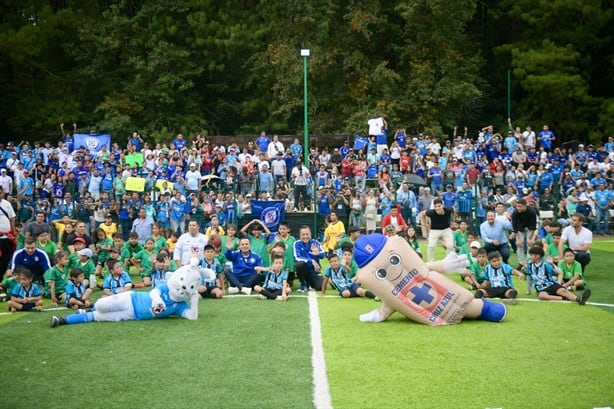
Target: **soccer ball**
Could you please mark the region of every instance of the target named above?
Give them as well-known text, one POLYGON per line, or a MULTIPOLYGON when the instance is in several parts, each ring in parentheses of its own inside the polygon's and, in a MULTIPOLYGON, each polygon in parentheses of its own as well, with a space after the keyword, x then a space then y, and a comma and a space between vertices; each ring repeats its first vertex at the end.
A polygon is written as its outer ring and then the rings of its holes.
POLYGON ((212 235, 210 238, 209 243, 217 249, 218 249, 222 246, 222 242, 220 236, 216 234, 217 235, 212 235))

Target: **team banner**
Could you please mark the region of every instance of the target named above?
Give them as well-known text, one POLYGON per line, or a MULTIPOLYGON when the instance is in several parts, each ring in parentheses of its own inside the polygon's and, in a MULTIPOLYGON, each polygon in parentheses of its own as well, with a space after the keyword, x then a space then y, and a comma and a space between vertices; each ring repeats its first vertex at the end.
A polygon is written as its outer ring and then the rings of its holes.
POLYGON ((83 147, 91 152, 99 152, 104 144, 110 152, 111 135, 105 134, 101 135, 83 134, 79 134, 75 133, 73 136, 73 140, 74 148, 77 149, 83 147))
POLYGON ((269 229, 272 232, 277 232, 280 222, 284 220, 285 216, 285 201, 268 201, 252 200, 251 202, 252 214, 253 218, 261 220, 269 229))
POLYGON ((138 153, 140 154, 135 154, 127 155, 124 157, 125 161, 125 163, 132 167, 136 164, 141 168, 144 162, 144 158, 142 153, 138 153))
POLYGON ((125 187, 126 191, 139 192, 143 192, 145 189, 145 184, 146 180, 144 178, 136 177, 127 177, 125 187))

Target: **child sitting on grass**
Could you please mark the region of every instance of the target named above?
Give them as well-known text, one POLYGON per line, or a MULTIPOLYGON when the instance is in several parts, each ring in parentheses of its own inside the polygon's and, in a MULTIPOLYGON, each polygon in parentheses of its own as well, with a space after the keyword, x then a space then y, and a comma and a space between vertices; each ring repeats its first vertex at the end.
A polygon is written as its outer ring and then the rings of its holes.
POLYGON ((219 299, 224 296, 224 285, 222 267, 216 256, 216 251, 214 246, 208 243, 204 248, 204 258, 200 259, 199 266, 204 270, 204 274, 201 274, 201 284, 198 288, 198 292, 202 298, 208 298, 219 299))
POLYGON ((528 274, 531 274, 535 288, 538 294, 538 298, 542 300, 564 300, 575 301, 583 306, 591 295, 591 289, 586 289, 580 298, 569 291, 559 283, 555 277, 555 267, 544 259, 544 251, 542 246, 534 246, 529 249, 530 262, 527 265, 526 270, 528 274))
POLYGON ((255 285, 253 290, 258 293, 258 298, 263 300, 268 299, 275 300, 286 301, 290 292, 290 289, 287 283, 287 272, 283 270, 284 258, 282 254, 273 253, 271 265, 265 275, 265 280, 263 286, 255 285))
POLYGON ((65 287, 66 297, 66 306, 75 310, 79 309, 90 308, 92 304, 90 297, 93 291, 93 289, 87 287, 85 283, 85 276, 84 272, 81 268, 75 267, 70 272, 70 278, 65 287))
POLYGON ((510 265, 503 262, 502 257, 499 251, 491 251, 487 256, 489 263, 485 270, 485 280, 483 284, 483 288, 478 289, 475 294, 475 298, 480 298, 484 297, 493 298, 499 298, 512 304, 517 303, 517 292, 512 281, 512 275, 517 275, 522 281, 526 276, 520 271, 513 269, 510 265))
POLYGON ((570 291, 575 291, 582 288, 586 285, 581 266, 579 262, 575 260, 575 252, 569 248, 564 251, 563 259, 559 262, 559 271, 558 282, 565 288, 570 291))
POLYGON ((11 298, 7 303, 10 312, 25 311, 42 311, 43 300, 42 299, 42 293, 39 286, 33 282, 34 278, 34 274, 28 269, 24 269, 19 271, 14 271, 15 279, 19 284, 14 287, 11 294, 11 298))
POLYGON ((375 295, 371 292, 362 288, 359 284, 349 279, 345 267, 341 266, 339 256, 333 252, 328 258, 329 262, 329 266, 326 270, 324 276, 324 280, 322 284, 321 292, 322 296, 325 296, 326 289, 329 282, 330 281, 341 297, 345 298, 356 297, 366 297, 374 299, 375 295))
POLYGON ((109 259, 107 262, 107 266, 110 273, 105 279, 103 285, 103 295, 108 296, 131 290, 133 286, 130 277, 123 269, 123 267, 120 261, 113 259, 109 259))

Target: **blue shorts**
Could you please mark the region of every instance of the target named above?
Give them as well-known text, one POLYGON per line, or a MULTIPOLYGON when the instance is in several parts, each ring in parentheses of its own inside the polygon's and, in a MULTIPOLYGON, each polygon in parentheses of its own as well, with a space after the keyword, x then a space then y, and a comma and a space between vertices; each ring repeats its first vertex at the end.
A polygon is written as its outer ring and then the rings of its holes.
POLYGON ((341 290, 339 290, 339 295, 341 296, 344 291, 348 290, 350 293, 350 297, 357 297, 357 291, 360 287, 361 288, 359 284, 355 283, 354 283, 347 287, 341 290))

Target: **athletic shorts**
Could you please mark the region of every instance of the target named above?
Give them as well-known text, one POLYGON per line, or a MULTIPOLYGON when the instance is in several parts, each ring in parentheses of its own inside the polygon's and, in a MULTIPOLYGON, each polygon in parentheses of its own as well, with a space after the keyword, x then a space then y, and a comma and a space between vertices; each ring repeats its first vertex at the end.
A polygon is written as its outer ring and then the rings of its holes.
POLYGON ((27 304, 23 304, 21 311, 32 311, 36 306, 36 304, 34 303, 25 303, 27 304))
POLYGON ((493 287, 485 289, 487 293, 489 298, 506 298, 505 293, 512 288, 507 287, 491 288, 493 287))
POLYGON ((554 284, 541 290, 537 290, 540 292, 545 292, 550 295, 560 295, 556 293, 560 288, 564 288, 564 287, 557 283, 554 284))
POLYGON ((347 290, 350 292, 350 297, 357 297, 357 291, 360 287, 360 285, 356 283, 354 283, 350 285, 352 286, 347 287, 344 289, 339 291, 339 295, 342 295, 343 292, 347 290))
POLYGON ((215 288, 219 288, 217 287, 206 287, 206 291, 201 293, 198 294, 200 294, 202 298, 213 298, 213 299, 217 298, 212 292, 215 288))

